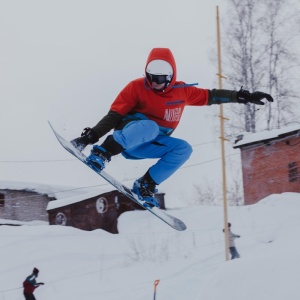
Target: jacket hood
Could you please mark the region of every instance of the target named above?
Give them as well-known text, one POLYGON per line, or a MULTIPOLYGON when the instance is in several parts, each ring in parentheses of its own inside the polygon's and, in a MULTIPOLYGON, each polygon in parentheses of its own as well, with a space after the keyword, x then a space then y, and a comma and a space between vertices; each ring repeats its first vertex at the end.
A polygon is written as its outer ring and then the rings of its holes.
MULTIPOLYGON (((145 69, 145 74, 146 72, 147 65, 152 61, 155 60, 163 60, 167 62, 172 66, 173 70, 173 76, 171 81, 167 88, 163 91, 165 92, 171 89, 173 85, 174 85, 176 81, 176 77, 177 73, 175 60, 173 55, 170 49, 168 48, 153 48, 149 54, 146 64, 145 69)), ((148 83, 150 86, 149 82, 148 83)))

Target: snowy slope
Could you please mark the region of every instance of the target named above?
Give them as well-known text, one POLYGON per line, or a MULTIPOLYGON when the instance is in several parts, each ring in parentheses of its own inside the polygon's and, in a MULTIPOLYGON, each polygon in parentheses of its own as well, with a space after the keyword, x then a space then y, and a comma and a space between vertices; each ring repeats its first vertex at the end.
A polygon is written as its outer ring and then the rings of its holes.
POLYGON ((37 266, 40 270, 39 280, 46 283, 35 291, 36 299, 73 299, 105 299, 109 300, 130 299, 135 300, 153 298, 154 280, 161 279, 157 289, 156 299, 202 299, 213 300, 218 299, 231 300, 252 299, 261 300, 298 299, 300 291, 298 280, 298 272, 300 265, 298 237, 300 233, 300 207, 299 194, 287 193, 279 195, 272 195, 255 205, 229 208, 229 218, 232 224, 232 231, 242 236, 236 242, 237 248, 241 255, 241 259, 225 262, 223 227, 223 211, 221 207, 200 207, 175 209, 168 211, 186 222, 188 230, 184 232, 176 232, 146 212, 129 212, 122 215, 118 224, 120 234, 113 235, 101 230, 86 232, 69 227, 38 225, 16 227, 0 226, 0 246, 1 250, 0 263, 0 299, 15 300, 22 298, 21 282, 37 266))

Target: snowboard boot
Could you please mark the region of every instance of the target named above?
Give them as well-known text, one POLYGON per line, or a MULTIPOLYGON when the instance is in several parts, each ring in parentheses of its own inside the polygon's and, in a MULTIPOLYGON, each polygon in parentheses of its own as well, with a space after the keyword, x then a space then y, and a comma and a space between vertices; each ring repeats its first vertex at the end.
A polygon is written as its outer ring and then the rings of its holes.
POLYGON ((117 155, 117 154, 121 153, 124 149, 120 144, 115 141, 112 135, 109 135, 106 139, 101 145, 102 146, 96 145, 94 145, 91 151, 91 154, 87 157, 87 161, 91 163, 99 170, 103 170, 105 167, 106 163, 110 162, 111 160, 111 156, 117 155))
POLYGON ((144 201, 151 206, 159 207, 160 206, 158 201, 154 196, 155 193, 157 193, 156 184, 151 177, 148 171, 144 176, 140 178, 135 181, 133 187, 132 192, 136 194, 140 200, 144 201))
POLYGON ((106 163, 108 163, 111 159, 111 154, 104 148, 98 145, 94 145, 91 151, 91 154, 87 157, 87 161, 97 168, 99 170, 103 170, 105 167, 106 163))

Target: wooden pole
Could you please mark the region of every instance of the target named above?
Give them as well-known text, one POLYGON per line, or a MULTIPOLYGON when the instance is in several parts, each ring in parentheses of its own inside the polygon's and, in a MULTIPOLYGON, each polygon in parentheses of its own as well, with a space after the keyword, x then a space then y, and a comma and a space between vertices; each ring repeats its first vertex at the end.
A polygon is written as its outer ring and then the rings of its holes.
MULTIPOLYGON (((224 213, 225 247, 225 255, 226 261, 229 260, 229 250, 228 229, 228 223, 227 200, 226 177, 226 172, 225 149, 225 140, 226 140, 224 136, 224 118, 225 120, 223 113, 223 104, 220 104, 220 122, 221 138, 220 136, 221 144, 222 166, 223 193, 223 203, 224 213)), ((223 75, 222 77, 221 60, 221 56, 220 33, 220 26, 219 9, 217 5, 216 16, 217 14, 217 37, 218 59, 218 75, 219 89, 222 89, 222 81, 223 75)))

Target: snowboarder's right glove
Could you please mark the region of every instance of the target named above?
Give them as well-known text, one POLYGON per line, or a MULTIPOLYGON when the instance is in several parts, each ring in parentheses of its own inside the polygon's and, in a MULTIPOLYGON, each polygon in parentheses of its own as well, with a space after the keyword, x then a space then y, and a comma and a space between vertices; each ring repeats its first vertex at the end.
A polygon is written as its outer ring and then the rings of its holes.
POLYGON ((71 142, 79 151, 83 151, 87 145, 96 143, 97 141, 98 143, 99 138, 96 132, 92 129, 88 127, 84 129, 80 137, 73 140, 71 142))
POLYGON ((265 103, 261 101, 262 99, 266 98, 268 102, 273 102, 273 100, 272 96, 266 93, 260 92, 258 91, 251 93, 248 91, 241 88, 237 93, 237 102, 240 103, 246 104, 248 103, 252 103, 258 105, 264 105, 265 103))

